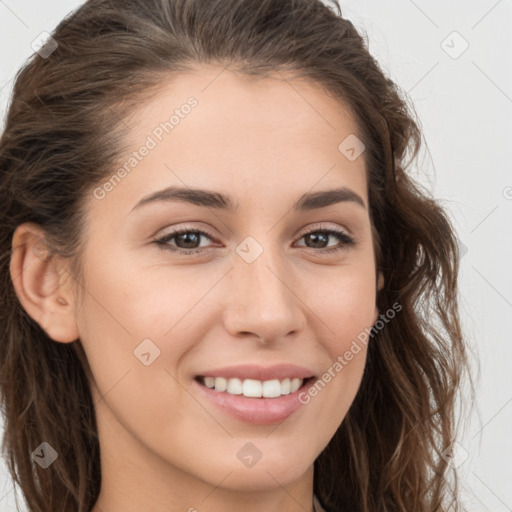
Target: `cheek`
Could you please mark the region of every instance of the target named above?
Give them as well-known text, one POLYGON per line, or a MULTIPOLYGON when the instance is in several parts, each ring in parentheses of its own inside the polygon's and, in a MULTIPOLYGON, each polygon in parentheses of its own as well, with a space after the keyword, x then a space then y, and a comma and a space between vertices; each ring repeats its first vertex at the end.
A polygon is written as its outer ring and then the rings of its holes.
POLYGON ((123 259, 121 255, 111 254, 107 264, 98 251, 95 258, 89 258, 84 287, 87 291, 79 324, 80 335, 97 387, 102 394, 108 393, 110 405, 120 417, 139 407, 152 411, 153 423, 143 427, 147 428, 168 421, 170 409, 174 411, 174 418, 184 409, 179 403, 185 399, 180 386, 182 376, 179 372, 182 363, 194 348, 198 341, 204 338, 211 327, 211 320, 208 300, 202 300, 220 278, 216 273, 203 274, 204 279, 198 279, 197 272, 187 271, 184 267, 166 268, 161 266, 149 267, 123 259))
MULTIPOLYGON (((99 417, 110 418, 109 425, 115 424, 114 417, 129 430, 136 427, 133 433, 141 438, 145 435, 156 435, 157 427, 168 426, 171 410, 173 421, 184 421, 181 411, 187 410, 182 402, 186 399, 177 383, 179 379, 176 369, 193 340, 191 336, 184 336, 179 322, 191 308, 179 293, 179 287, 160 281, 149 282, 142 273, 130 275, 131 270, 128 266, 125 271, 119 263, 115 268, 104 265, 89 277, 85 285, 88 292, 85 299, 79 327, 80 335, 94 379, 93 391, 99 417)), ((104 423, 103 428, 111 428, 104 423)))
POLYGON ((313 302, 311 307, 325 325, 325 332, 327 332, 326 347, 332 360, 347 350, 353 340, 372 326, 376 318, 376 291, 375 276, 371 266, 360 265, 340 269, 338 273, 327 282, 323 282, 317 293, 312 298, 313 302))
POLYGON ((84 287, 87 291, 86 297, 88 326, 121 339, 129 337, 133 344, 146 338, 160 338, 170 331, 173 327, 190 309, 188 297, 195 294, 187 292, 187 283, 190 289, 194 289, 194 283, 183 279, 178 268, 173 274, 161 268, 149 268, 134 258, 129 258, 124 254, 110 253, 109 257, 96 253, 94 258, 90 257, 84 287))
MULTIPOLYGON (((137 271, 134 266, 112 253, 108 259, 98 251, 94 258, 89 257, 83 285, 85 289, 83 307, 79 310, 77 319, 81 340, 97 385, 102 394, 120 383, 118 392, 122 392, 122 387, 128 387, 125 382, 121 385, 121 380, 130 381, 130 386, 135 392, 125 398, 132 403, 137 400, 148 401, 148 396, 137 397, 137 389, 143 388, 154 379, 167 380, 172 379, 164 370, 163 361, 169 362, 179 358, 180 345, 162 343, 165 333, 171 330, 166 339, 172 336, 172 327, 179 320, 181 309, 178 291, 167 283, 148 281, 146 272, 137 271)), ((162 389, 162 382, 154 382, 155 389, 162 389)), ((172 389, 167 381, 165 387, 172 389)), ((166 365, 172 370, 171 365, 166 365)))
POLYGON ((318 290, 311 307, 321 320, 322 332, 326 333, 322 340, 322 347, 327 353, 330 361, 324 368, 319 380, 303 399, 303 403, 309 402, 315 410, 314 415, 324 423, 331 436, 336 430, 351 406, 359 388, 366 364, 367 346, 370 341, 369 334, 376 317, 375 301, 376 293, 375 277, 371 266, 362 265, 357 267, 341 268, 337 276, 330 284, 324 283, 318 290))

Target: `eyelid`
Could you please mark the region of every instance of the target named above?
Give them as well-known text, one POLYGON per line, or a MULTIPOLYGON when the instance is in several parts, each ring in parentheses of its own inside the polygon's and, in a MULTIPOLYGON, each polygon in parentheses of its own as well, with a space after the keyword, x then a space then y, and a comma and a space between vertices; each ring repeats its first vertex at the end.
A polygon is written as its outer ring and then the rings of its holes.
MULTIPOLYGON (((216 237, 211 233, 211 231, 205 228, 201 228, 190 226, 184 226, 172 227, 169 231, 161 235, 156 235, 152 238, 152 242, 157 243, 164 239, 171 239, 176 236, 182 233, 194 232, 204 236, 210 238, 212 242, 216 241, 216 237)), ((177 250, 185 252, 188 250, 177 248, 177 250)), ((165 243, 161 243, 161 245, 166 245, 165 243)), ((191 249, 192 252, 195 249, 191 249)))
MULTIPOLYGON (((181 226, 173 227, 170 231, 162 235, 158 235, 153 238, 152 242, 172 252, 181 253, 183 256, 207 252, 212 247, 202 247, 191 249, 185 249, 173 247, 168 245, 168 239, 171 239, 180 234, 188 232, 194 232, 199 234, 208 238, 213 242, 217 241, 215 236, 208 229, 185 225, 181 226)), ((324 223, 319 223, 307 227, 296 239, 297 241, 309 234, 324 231, 331 235, 337 235, 340 239, 341 246, 317 249, 304 246, 299 247, 307 249, 320 253, 326 253, 340 251, 356 245, 359 240, 353 236, 349 230, 338 226, 334 227, 327 225, 324 223)))
POLYGON ((336 226, 329 225, 325 223, 319 222, 321 223, 314 224, 305 228, 305 231, 300 232, 303 236, 312 232, 327 230, 337 231, 338 232, 342 232, 348 236, 352 237, 351 231, 347 229, 338 225, 336 226))
MULTIPOLYGON (((151 238, 154 241, 171 235, 189 231, 202 233, 213 239, 217 238, 208 228, 183 225, 185 226, 179 226, 170 228, 170 230, 162 235, 158 234, 151 238)), ((343 232, 348 236, 353 237, 353 236, 349 230, 343 227, 338 226, 334 227, 322 223, 318 224, 314 224, 308 227, 303 231, 299 231, 300 236, 299 238, 312 232, 327 230, 331 230, 343 232)))

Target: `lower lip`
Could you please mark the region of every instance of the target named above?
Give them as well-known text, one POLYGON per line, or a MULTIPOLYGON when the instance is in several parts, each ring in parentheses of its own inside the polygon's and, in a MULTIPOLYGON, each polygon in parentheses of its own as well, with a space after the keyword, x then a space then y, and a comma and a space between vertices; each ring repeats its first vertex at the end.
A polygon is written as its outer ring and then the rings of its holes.
POLYGON ((304 404, 299 401, 299 395, 304 392, 307 392, 308 388, 314 384, 315 379, 311 378, 306 380, 298 390, 289 394, 274 398, 262 398, 246 397, 243 395, 235 395, 225 392, 219 392, 209 388, 194 379, 193 382, 210 401, 216 405, 222 410, 232 416, 242 421, 260 425, 269 425, 281 422, 285 420, 300 408, 304 404))

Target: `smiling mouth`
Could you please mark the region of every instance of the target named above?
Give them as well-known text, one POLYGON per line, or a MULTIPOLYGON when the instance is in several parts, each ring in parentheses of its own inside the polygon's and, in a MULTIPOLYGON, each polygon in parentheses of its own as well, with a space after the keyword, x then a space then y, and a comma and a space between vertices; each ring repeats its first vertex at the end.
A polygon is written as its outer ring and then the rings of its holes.
POLYGON ((273 379, 263 381, 255 379, 249 379, 231 378, 196 376, 195 379, 199 384, 219 393, 226 393, 232 395, 241 395, 248 398, 276 398, 295 393, 309 384, 316 377, 303 378, 295 378, 273 379))

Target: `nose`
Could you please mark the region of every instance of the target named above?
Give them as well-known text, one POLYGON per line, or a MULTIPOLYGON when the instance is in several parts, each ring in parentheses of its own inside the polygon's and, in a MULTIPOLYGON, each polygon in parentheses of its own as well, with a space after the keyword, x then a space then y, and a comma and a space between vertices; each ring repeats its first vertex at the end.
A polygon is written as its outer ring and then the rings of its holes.
POLYGON ((278 249, 272 250, 266 247, 263 251, 254 261, 250 262, 237 254, 234 255, 234 263, 233 268, 227 277, 228 297, 224 313, 224 322, 226 330, 234 337, 241 336, 259 338, 261 342, 265 344, 278 342, 287 336, 296 335, 304 328, 305 320, 304 309, 305 305, 304 298, 300 296, 300 288, 291 268, 286 263, 283 255, 278 249))

